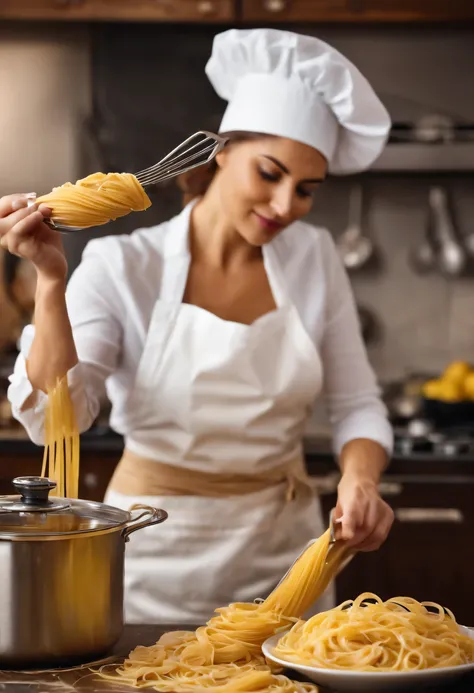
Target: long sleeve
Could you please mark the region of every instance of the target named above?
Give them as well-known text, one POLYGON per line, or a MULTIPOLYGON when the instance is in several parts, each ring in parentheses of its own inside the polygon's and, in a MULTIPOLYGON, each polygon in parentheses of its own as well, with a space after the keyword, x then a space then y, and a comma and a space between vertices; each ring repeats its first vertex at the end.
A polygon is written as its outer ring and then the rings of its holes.
POLYGON ((321 351, 324 373, 324 390, 326 406, 333 431, 334 449, 337 455, 346 443, 355 438, 365 438, 373 440, 382 445, 390 455, 393 445, 393 432, 387 416, 387 410, 380 397, 380 392, 374 372, 370 365, 361 333, 357 311, 351 287, 346 273, 341 263, 332 239, 328 234, 325 241, 326 295, 326 322, 321 345, 321 351))
MULTIPOLYGON (((114 284, 110 279, 108 267, 91 243, 85 251, 83 260, 72 276, 68 284, 66 296, 67 307, 79 360, 78 364, 68 372, 68 382, 79 428, 82 433, 89 428, 99 413, 101 396, 104 392, 105 380, 116 368, 121 346, 122 328, 119 317, 124 311, 114 284)), ((46 394, 40 391, 34 391, 28 379, 26 365, 30 348, 35 334, 33 325, 29 325, 24 329, 20 342, 20 353, 16 361, 8 392, 14 418, 22 424, 33 442, 39 445, 44 444, 44 429, 46 394), (33 403, 27 409, 24 405, 34 392, 33 403)))

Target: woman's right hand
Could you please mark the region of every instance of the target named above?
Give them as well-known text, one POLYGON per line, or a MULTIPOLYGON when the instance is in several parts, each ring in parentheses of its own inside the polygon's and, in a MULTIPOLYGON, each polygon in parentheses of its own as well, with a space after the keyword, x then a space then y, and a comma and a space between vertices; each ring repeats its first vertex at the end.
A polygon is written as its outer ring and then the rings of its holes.
POLYGON ((44 205, 33 205, 28 208, 28 201, 32 196, 23 194, 0 197, 0 245, 11 253, 32 262, 37 269, 38 279, 58 280, 65 281, 67 273, 67 263, 60 233, 52 229, 43 221, 50 216, 50 210, 44 205))

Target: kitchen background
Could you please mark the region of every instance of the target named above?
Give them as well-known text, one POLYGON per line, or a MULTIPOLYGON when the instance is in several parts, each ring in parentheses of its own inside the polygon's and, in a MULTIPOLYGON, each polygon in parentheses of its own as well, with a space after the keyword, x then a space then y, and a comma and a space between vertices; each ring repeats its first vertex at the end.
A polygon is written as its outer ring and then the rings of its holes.
MULTIPOLYGON (((223 28, 212 23, 13 21, 0 21, 0 195, 18 191, 48 192, 51 187, 100 169, 134 171, 149 165, 195 130, 216 128, 224 107, 204 77, 204 68, 215 32, 223 28)), ((351 275, 358 304, 368 310, 375 321, 367 340, 370 359, 383 385, 402 380, 413 373, 436 374, 452 360, 474 361, 474 260, 461 277, 444 278, 438 270, 425 274, 416 273, 408 257, 422 243, 431 220, 428 204, 430 187, 441 186, 447 191, 458 236, 467 239, 474 230, 474 137, 471 142, 436 144, 391 144, 374 169, 361 177, 331 178, 319 191, 310 220, 329 228, 337 240, 348 225, 349 198, 357 182, 363 189, 362 228, 375 245, 375 260, 351 275)), ((474 461, 474 435, 463 448, 422 443, 414 456, 412 447, 398 447, 382 489, 396 511, 397 525, 387 546, 375 556, 367 555, 353 562, 338 582, 338 595, 342 598, 370 589, 388 597, 399 591, 447 604, 467 622, 474 623, 474 597, 465 587, 474 581, 474 562, 463 552, 472 544, 474 461), (430 595, 420 589, 432 582, 430 595)), ((332 4, 295 0, 296 14, 285 0, 245 1, 242 7, 289 6, 287 27, 320 36, 338 48, 357 64, 384 100, 395 124, 393 140, 428 115, 448 117, 464 126, 467 140, 474 120, 474 7, 460 0, 447 4, 392 0, 386 19, 398 9, 405 22, 377 22, 369 11, 367 21, 352 22, 349 12, 342 22, 290 21, 314 17, 332 4), (466 22, 420 22, 416 12, 462 19, 466 22)), ((32 277, 27 265, 17 267, 2 253, 0 300, 0 367, 5 378, 14 355, 14 337, 32 306, 32 277)), ((83 437, 82 460, 82 497, 100 498, 120 454, 121 441, 111 441, 105 426, 97 439, 83 437)), ((312 417, 306 449, 309 469, 321 482, 326 511, 334 501, 335 467, 325 440, 326 422, 320 405, 312 417)), ((7 425, 0 441, 0 493, 9 492, 12 456, 22 474, 37 473, 38 452, 7 425)), ((152 209, 109 225, 102 233, 122 233, 160 222, 181 209, 181 192, 172 184, 154 193, 152 209)), ((0 17, 41 14, 41 8, 57 5, 51 1, 0 0, 0 17)), ((99 231, 65 237, 71 270, 78 264, 84 244, 99 231)), ((66 1, 43 13, 50 18, 68 8, 79 17, 92 0, 66 1)), ((214 3, 180 0, 183 7, 212 7, 214 3)), ((104 0, 96 0, 98 7, 113 7, 104 0)), ((0 417, 9 418, 3 401, 0 417)), ((117 8, 125 7, 127 0, 118 0, 117 8)), ((365 0, 357 5, 377 6, 365 0)))
MULTIPOLYGON (((54 185, 86 175, 98 166, 134 171, 155 161, 172 145, 198 128, 215 128, 224 107, 206 80, 203 70, 216 27, 130 24, 92 26, 4 23, 0 25, 0 91, 4 105, 0 113, 0 194, 21 190, 47 192, 54 185)), ((379 325, 377 337, 369 345, 371 361, 383 381, 398 378, 413 370, 437 371, 453 358, 474 359, 474 272, 461 279, 447 280, 437 272, 419 277, 407 261, 411 249, 422 241, 427 222, 429 186, 447 183, 461 234, 474 233, 474 179, 471 175, 421 174, 408 170, 397 174, 376 172, 364 177, 363 230, 371 237, 377 249, 378 267, 352 275, 357 299, 373 311, 379 325)), ((464 123, 474 123, 474 30, 447 27, 301 26, 293 27, 325 38, 354 60, 382 96, 395 122, 412 123, 429 114, 444 114, 464 123)), ((320 190, 310 220, 328 227, 337 237, 347 224, 349 195, 354 179, 332 179, 320 190)), ((151 225, 178 211, 181 202, 176 190, 169 188, 156 193, 151 211, 107 227, 107 234, 128 231, 136 225, 151 225)), ((79 262, 83 245, 93 233, 67 239, 71 269, 79 262)))

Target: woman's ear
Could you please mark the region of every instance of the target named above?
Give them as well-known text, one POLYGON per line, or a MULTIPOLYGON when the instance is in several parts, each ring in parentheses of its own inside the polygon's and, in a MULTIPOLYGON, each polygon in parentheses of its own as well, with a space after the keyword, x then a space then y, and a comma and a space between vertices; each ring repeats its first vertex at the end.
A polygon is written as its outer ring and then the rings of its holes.
POLYGON ((183 194, 182 202, 184 206, 197 197, 201 197, 205 193, 212 181, 216 170, 216 163, 214 161, 208 164, 198 167, 182 174, 177 179, 177 184, 183 194))
POLYGON ((225 148, 222 150, 216 155, 215 160, 216 163, 219 168, 223 168, 227 159, 228 152, 227 148, 225 148))

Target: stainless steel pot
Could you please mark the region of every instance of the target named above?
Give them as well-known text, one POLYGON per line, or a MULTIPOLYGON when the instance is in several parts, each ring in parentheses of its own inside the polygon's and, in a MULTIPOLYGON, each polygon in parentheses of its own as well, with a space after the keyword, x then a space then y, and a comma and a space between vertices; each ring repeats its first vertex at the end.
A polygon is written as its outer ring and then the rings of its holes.
POLYGON ((146 506, 135 506, 128 512, 100 503, 49 497, 49 493, 56 485, 53 481, 39 477, 20 477, 12 482, 19 495, 0 497, 0 667, 20 667, 93 661, 109 651, 120 637, 123 627, 123 588, 125 544, 132 532, 164 521, 168 517, 165 511, 146 506))

